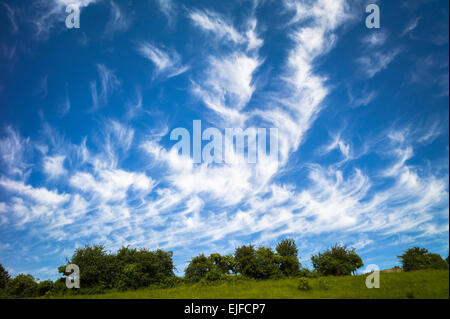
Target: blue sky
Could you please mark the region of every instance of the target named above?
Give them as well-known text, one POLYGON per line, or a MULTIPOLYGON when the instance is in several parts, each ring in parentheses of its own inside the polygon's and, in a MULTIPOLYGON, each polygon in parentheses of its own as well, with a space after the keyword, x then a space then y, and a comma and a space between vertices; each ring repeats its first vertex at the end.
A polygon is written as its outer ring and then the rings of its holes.
POLYGON ((399 264, 396 256, 411 246, 422 246, 447 258, 449 247, 449 72, 448 1, 356 1, 334 0, 304 1, 287 0, 203 1, 149 0, 143 1, 70 0, 0 1, 0 261, 12 274, 29 273, 41 279, 57 278, 57 268, 79 247, 89 244, 103 244, 112 252, 124 245, 172 250, 179 275, 191 257, 201 253, 230 253, 241 244, 273 246, 286 236, 296 239, 302 264, 310 267, 309 256, 339 242, 356 248, 366 265, 374 263, 384 269, 399 264), (203 128, 278 128, 279 164, 262 160, 255 163, 197 164, 173 151, 169 132, 180 126, 192 131, 193 120, 201 120, 203 128), (365 27, 365 9, 368 3, 377 3, 381 11, 381 28, 372 30, 365 27), (66 4, 77 3, 81 9, 81 28, 66 29, 66 4))

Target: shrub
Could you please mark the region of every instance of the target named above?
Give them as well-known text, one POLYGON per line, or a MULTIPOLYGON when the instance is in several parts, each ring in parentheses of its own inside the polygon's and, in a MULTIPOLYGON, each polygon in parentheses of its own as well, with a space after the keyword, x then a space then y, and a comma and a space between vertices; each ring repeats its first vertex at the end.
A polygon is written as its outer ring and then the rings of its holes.
POLYGON ((280 269, 283 274, 287 276, 293 276, 298 275, 299 269, 301 265, 298 259, 298 250, 294 240, 292 239, 283 239, 276 247, 276 251, 281 257, 280 269))
POLYGON ((281 257, 273 252, 271 248, 261 247, 257 249, 255 254, 256 258, 256 274, 255 278, 261 279, 278 278, 282 276, 282 273, 280 269, 281 257))
POLYGON ((223 279, 224 275, 219 272, 215 270, 212 270, 207 273, 205 277, 205 280, 209 282, 215 282, 220 280, 223 279))
POLYGON ((45 295, 47 292, 51 292, 53 289, 53 283, 51 280, 47 280, 39 283, 37 289, 38 295, 41 296, 45 295))
POLYGON ((67 292, 70 290, 66 287, 65 281, 65 278, 60 278, 53 283, 50 295, 63 295, 67 292))
POLYGON ((301 277, 310 278, 317 278, 321 275, 316 271, 313 271, 309 269, 305 268, 300 268, 297 274, 297 276, 301 277))
POLYGON ((168 277, 174 276, 174 268, 172 258, 172 252, 166 252, 161 250, 151 251, 144 249, 131 249, 127 246, 120 249, 115 257, 114 265, 115 275, 115 286, 120 289, 125 287, 134 288, 144 287, 153 284, 160 284, 168 277))
POLYGON ((167 277, 163 279, 159 285, 159 287, 164 288, 172 288, 182 284, 185 282, 183 278, 175 276, 170 276, 172 277, 167 277))
POLYGON ((236 267, 238 272, 245 276, 255 278, 257 275, 257 264, 256 253, 253 245, 244 246, 246 245, 236 248, 235 253, 236 267))
POLYGON ((231 255, 227 255, 223 256, 217 253, 214 253, 209 256, 210 259, 213 263, 215 267, 215 270, 223 274, 235 273, 236 271, 236 262, 233 256, 231 255))
POLYGON ((448 269, 449 267, 447 263, 439 254, 431 253, 427 256, 429 257, 428 268, 431 269, 448 269))
MULTIPOLYGON (((83 248, 78 248, 75 252, 68 264, 76 264, 80 269, 80 287, 90 287, 102 284, 112 284, 113 260, 114 256, 108 255, 103 245, 91 246, 87 245, 83 248)), ((65 275, 65 270, 66 266, 62 266, 58 268, 59 272, 65 275)))
POLYGON ((7 284, 10 279, 10 275, 9 274, 0 263, 0 290, 3 289, 5 289, 7 284))
POLYGON ((277 244, 276 248, 276 252, 281 256, 293 256, 297 257, 298 253, 298 250, 294 240, 292 239, 284 239, 277 244))
POLYGON ((134 263, 135 264, 126 264, 121 270, 118 275, 118 280, 116 286, 119 290, 123 291, 127 289, 136 289, 143 286, 149 282, 148 275, 143 273, 142 269, 142 265, 134 263))
POLYGON ((16 277, 8 282, 6 289, 8 295, 20 298, 36 297, 38 294, 38 285, 35 281, 32 275, 21 274, 16 277))
POLYGON ((346 246, 340 246, 336 244, 336 245, 332 247, 323 253, 320 253, 311 257, 312 262, 315 270, 321 274, 326 276, 329 275, 341 276, 345 275, 349 275, 355 272, 359 268, 363 266, 363 263, 361 259, 356 253, 354 248, 348 250, 346 246))
POLYGON ((305 291, 309 291, 311 288, 309 284, 309 280, 305 278, 300 278, 298 282, 297 288, 300 290, 305 291))
POLYGON ((408 271, 424 269, 448 269, 448 264, 444 261, 440 255, 428 252, 425 248, 414 247, 405 251, 402 255, 398 256, 403 266, 404 271, 408 271))
MULTIPOLYGON (((152 284, 161 284, 168 277, 174 276, 174 268, 172 258, 172 252, 166 252, 161 250, 151 251, 144 249, 131 249, 128 247, 123 247, 115 254, 108 254, 102 245, 94 246, 87 246, 77 249, 68 263, 79 265, 80 271, 80 284, 81 288, 102 287, 102 289, 115 288, 122 290, 130 288, 134 289, 148 286, 152 284)), ((61 266, 58 270, 63 274, 65 271, 65 266, 61 266)))
POLYGON ((203 254, 200 254, 199 256, 192 258, 192 259, 185 271, 185 277, 188 281, 197 282, 206 277, 207 274, 214 269, 214 265, 212 261, 203 254))

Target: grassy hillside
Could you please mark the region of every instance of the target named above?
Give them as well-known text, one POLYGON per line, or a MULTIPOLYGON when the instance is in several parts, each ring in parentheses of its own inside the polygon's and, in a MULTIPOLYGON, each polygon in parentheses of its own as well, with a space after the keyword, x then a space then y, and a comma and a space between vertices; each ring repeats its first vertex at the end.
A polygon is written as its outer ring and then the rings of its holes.
POLYGON ((260 281, 252 280, 244 280, 222 283, 210 286, 200 285, 182 285, 174 288, 160 289, 144 289, 122 292, 112 291, 99 295, 85 295, 65 296, 61 298, 68 298, 137 299, 241 299, 250 298, 273 299, 317 299, 324 298, 343 299, 347 298, 356 299, 382 298, 380 299, 402 298, 449 299, 449 270, 423 270, 419 271, 392 273, 380 273, 380 289, 368 289, 365 285, 366 275, 339 277, 323 277, 309 280, 311 288, 309 291, 301 291, 297 289, 299 278, 260 281))

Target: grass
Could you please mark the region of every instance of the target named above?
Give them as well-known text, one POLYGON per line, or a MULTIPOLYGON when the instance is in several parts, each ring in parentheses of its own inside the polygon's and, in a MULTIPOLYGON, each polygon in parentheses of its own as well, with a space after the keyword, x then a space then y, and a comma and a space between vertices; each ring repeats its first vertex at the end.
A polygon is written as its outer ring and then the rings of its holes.
POLYGON ((308 279, 311 289, 307 291, 302 291, 297 288, 300 278, 294 278, 258 281, 254 280, 238 280, 234 282, 225 282, 214 285, 181 285, 174 288, 159 289, 151 288, 121 292, 112 290, 100 295, 78 295, 55 297, 59 298, 116 299, 406 299, 410 298, 427 299, 449 299, 449 270, 423 270, 419 271, 380 274, 380 288, 367 289, 365 285, 366 275, 338 277, 323 277, 312 279, 308 279))

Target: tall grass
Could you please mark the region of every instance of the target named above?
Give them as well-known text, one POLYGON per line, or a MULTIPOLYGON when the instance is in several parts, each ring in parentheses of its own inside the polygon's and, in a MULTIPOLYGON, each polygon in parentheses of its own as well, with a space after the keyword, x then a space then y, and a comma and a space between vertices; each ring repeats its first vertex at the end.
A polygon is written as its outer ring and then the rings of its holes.
POLYGON ((424 299, 449 299, 449 270, 422 270, 418 271, 380 274, 380 288, 367 289, 365 285, 366 275, 335 277, 331 276, 308 279, 311 289, 306 291, 298 289, 299 278, 290 278, 286 279, 257 281, 258 280, 240 280, 229 282, 224 282, 214 285, 204 285, 200 284, 190 285, 183 284, 174 288, 159 289, 151 288, 120 292, 112 290, 100 295, 85 295, 63 296, 59 298, 84 298, 107 299, 245 299, 249 298, 262 299, 397 299, 417 298, 424 299))

